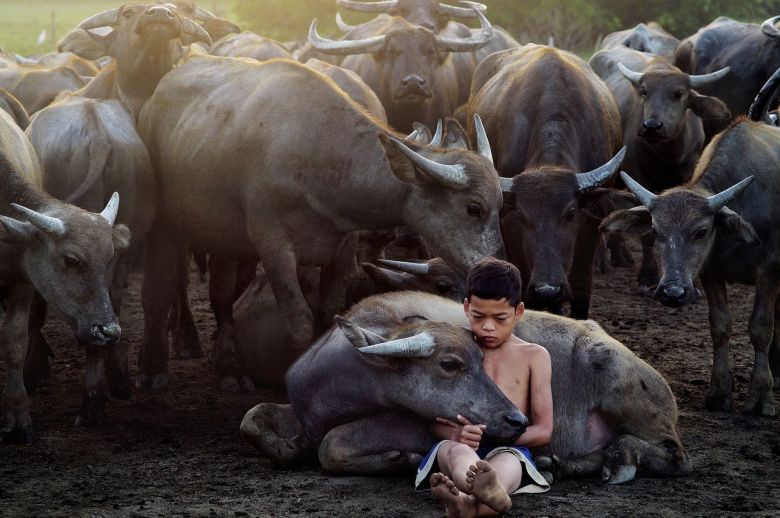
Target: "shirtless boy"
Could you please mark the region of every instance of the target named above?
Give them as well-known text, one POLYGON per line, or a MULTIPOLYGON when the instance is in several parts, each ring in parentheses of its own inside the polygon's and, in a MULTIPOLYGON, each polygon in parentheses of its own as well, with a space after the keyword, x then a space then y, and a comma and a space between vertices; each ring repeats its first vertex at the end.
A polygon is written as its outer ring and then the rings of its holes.
POLYGON ((512 503, 509 495, 522 492, 545 492, 550 486, 536 470, 528 448, 546 445, 550 442, 553 426, 553 405, 551 389, 551 364, 548 352, 541 346, 526 342, 513 335, 513 329, 524 313, 524 304, 520 301, 521 283, 519 270, 508 262, 487 258, 474 266, 467 277, 468 293, 463 305, 472 331, 483 353, 483 366, 487 374, 503 392, 530 420, 530 424, 512 447, 492 448, 483 443, 484 424, 469 422, 464 416, 457 416, 457 423, 440 417, 430 430, 436 438, 442 439, 423 460, 418 471, 416 486, 419 490, 429 484, 434 495, 444 503, 448 517, 492 516, 508 511, 512 503))

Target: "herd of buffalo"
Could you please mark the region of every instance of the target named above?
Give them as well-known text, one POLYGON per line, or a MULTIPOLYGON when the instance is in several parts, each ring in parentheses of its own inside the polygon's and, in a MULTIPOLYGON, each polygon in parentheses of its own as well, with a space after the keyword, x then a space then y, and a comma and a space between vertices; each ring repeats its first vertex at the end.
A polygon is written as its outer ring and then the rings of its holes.
POLYGON ((28 395, 49 373, 50 348, 42 331, 48 310, 63 317, 85 349, 85 392, 77 423, 86 425, 102 420, 107 400, 167 387, 169 348, 179 359, 204 356, 187 293, 192 258, 207 278, 217 328, 211 353, 222 390, 252 390, 256 384, 286 384, 289 405, 262 403, 245 414, 240 433, 277 465, 288 467, 315 460, 332 473, 391 473, 415 467, 432 442, 427 424, 441 416, 485 424, 492 441, 512 441, 529 423, 487 377, 461 307, 467 269, 486 256, 506 257, 521 270, 527 311, 515 334, 547 348, 552 358, 555 422, 552 442, 538 452, 538 467, 556 477, 596 475, 613 484, 633 479, 637 472, 684 476, 694 468, 678 434, 676 400, 663 376, 588 318, 594 270, 634 265, 627 239, 639 236, 643 255, 633 290, 673 307, 697 302, 699 279, 708 303, 715 363, 704 407, 715 412, 731 410, 733 379, 729 348, 732 325, 725 288, 730 282, 755 285, 755 303, 748 325, 755 356, 744 413, 774 416, 773 390, 780 385, 780 130, 773 100, 780 85, 780 15, 757 25, 720 17, 681 42, 652 22, 606 36, 589 62, 555 47, 520 43, 490 21, 485 5, 464 1, 458 7, 431 0, 335 1, 344 9, 376 13, 372 21, 352 26, 336 14, 341 36, 324 38, 313 20, 306 40, 281 43, 256 35, 185 1, 161 1, 114 8, 87 18, 60 41, 58 52, 35 58, 0 53, 0 343, 5 370, 0 423, 1 440, 33 441, 28 395), (119 317, 128 274, 142 267, 144 328, 134 381, 119 317))

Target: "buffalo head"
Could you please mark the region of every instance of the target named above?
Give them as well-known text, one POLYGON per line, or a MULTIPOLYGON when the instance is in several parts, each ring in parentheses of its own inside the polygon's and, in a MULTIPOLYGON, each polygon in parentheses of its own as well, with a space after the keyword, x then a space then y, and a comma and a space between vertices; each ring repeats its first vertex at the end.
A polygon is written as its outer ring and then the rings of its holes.
POLYGON ((487 6, 474 2, 460 2, 470 7, 457 7, 438 2, 438 0, 395 0, 371 2, 365 2, 349 0, 337 0, 338 5, 347 9, 363 12, 385 13, 403 18, 411 23, 422 27, 434 32, 438 32, 444 29, 451 18, 458 18, 469 19, 476 18, 475 9, 484 12, 487 6))
POLYGON ((377 260, 379 266, 368 263, 363 263, 363 268, 372 280, 384 289, 403 291, 408 290, 429 292, 450 299, 461 302, 467 297, 465 277, 457 272, 440 258, 434 258, 424 262, 413 262, 382 259, 377 260))

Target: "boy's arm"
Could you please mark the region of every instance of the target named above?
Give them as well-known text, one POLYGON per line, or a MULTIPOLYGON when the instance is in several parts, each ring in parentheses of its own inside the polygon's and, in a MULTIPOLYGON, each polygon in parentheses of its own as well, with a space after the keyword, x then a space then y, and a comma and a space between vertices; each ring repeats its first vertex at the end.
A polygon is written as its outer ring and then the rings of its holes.
POLYGON ((532 425, 516 440, 515 444, 528 447, 544 446, 551 441, 553 426, 553 403, 551 387, 551 363, 549 353, 543 347, 539 347, 533 356, 530 366, 530 401, 532 425))
POLYGON ((474 449, 478 448, 480 442, 486 425, 474 425, 468 421, 465 417, 458 415, 457 417, 458 423, 449 420, 441 417, 437 418, 436 423, 431 425, 429 429, 431 433, 435 438, 443 440, 449 440, 462 443, 467 445, 474 449))

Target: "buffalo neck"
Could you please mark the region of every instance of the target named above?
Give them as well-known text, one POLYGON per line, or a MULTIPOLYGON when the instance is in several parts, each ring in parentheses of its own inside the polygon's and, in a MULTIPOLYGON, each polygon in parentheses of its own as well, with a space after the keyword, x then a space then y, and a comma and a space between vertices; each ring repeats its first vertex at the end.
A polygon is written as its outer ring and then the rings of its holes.
POLYGON ((136 118, 146 100, 152 95, 163 76, 173 68, 181 53, 181 48, 177 40, 164 40, 150 39, 145 41, 141 47, 133 52, 116 58, 116 81, 114 89, 115 97, 119 99, 129 107, 136 118))

